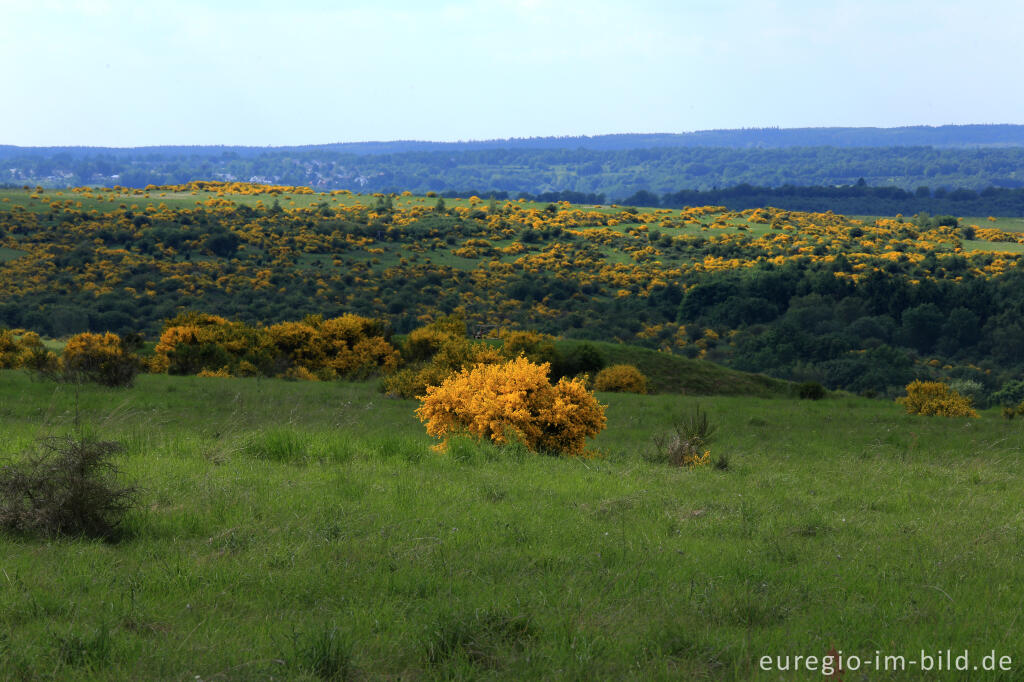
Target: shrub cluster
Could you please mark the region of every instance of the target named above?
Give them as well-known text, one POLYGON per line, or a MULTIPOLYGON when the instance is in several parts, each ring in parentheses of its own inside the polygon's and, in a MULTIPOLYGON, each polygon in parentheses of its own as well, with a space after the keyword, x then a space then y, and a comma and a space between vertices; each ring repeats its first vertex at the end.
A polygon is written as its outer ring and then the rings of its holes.
POLYGON ((452 375, 437 386, 428 387, 415 414, 425 423, 428 434, 443 439, 442 447, 449 436, 463 434, 501 444, 517 440, 532 451, 582 456, 586 437, 596 435, 606 424, 604 410, 580 379, 561 379, 553 386, 548 379, 549 365, 532 363, 523 356, 502 364, 480 364, 452 375))
POLYGON ((467 328, 463 319, 456 316, 446 316, 410 332, 401 348, 401 357, 406 366, 383 380, 383 388, 388 395, 406 398, 416 398, 425 394, 428 386, 438 386, 449 376, 465 368, 480 364, 491 364, 503 362, 508 358, 496 347, 467 338, 467 328))
POLYGON ((375 372, 389 372, 398 366, 399 354, 389 341, 390 335, 384 322, 351 314, 325 320, 320 316, 310 316, 299 322, 285 322, 263 327, 255 327, 208 314, 188 312, 166 322, 151 362, 152 372, 209 376, 270 376, 309 380, 343 378, 364 378, 375 372))
POLYGON ((626 364, 619 364, 606 367, 597 374, 594 380, 594 387, 597 391, 637 393, 642 394, 646 393, 647 378, 639 369, 632 365, 626 364))
POLYGON ((979 417, 978 413, 972 408, 970 399, 950 390, 949 386, 941 382, 927 382, 916 380, 906 386, 907 395, 896 400, 905 406, 907 413, 911 414, 931 416, 964 417, 979 417))
POLYGON ((0 329, 0 369, 11 369, 22 368, 38 370, 53 369, 57 367, 57 358, 55 354, 45 348, 38 334, 34 332, 25 332, 19 336, 10 330, 0 329))
POLYGON ((24 368, 37 372, 48 378, 68 382, 91 382, 113 387, 130 386, 143 365, 135 352, 141 344, 141 336, 129 335, 124 338, 112 333, 99 334, 86 332, 74 335, 67 341, 63 353, 59 358, 45 347, 37 333, 26 332, 18 336, 9 330, 0 330, 0 369, 24 368))
POLYGON ((428 386, 437 386, 452 374, 479 364, 499 364, 522 356, 536 364, 548 363, 551 367, 561 359, 554 343, 554 337, 536 332, 504 329, 498 332, 499 345, 468 338, 466 322, 460 316, 444 316, 409 333, 401 347, 401 357, 405 366, 383 380, 384 391, 389 395, 405 398, 417 398, 424 395, 428 386))

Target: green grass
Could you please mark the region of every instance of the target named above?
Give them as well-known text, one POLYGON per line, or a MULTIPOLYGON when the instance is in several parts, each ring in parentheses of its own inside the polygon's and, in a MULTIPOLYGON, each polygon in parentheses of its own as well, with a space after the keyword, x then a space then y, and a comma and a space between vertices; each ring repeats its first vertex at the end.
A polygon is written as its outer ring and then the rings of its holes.
POLYGON ((26 255, 27 251, 18 250, 5 247, 0 247, 0 263, 11 261, 26 255))
MULTIPOLYGON (((125 444, 124 470, 143 487, 140 509, 129 518, 130 538, 114 545, 91 541, 0 537, 0 679, 726 679, 822 679, 821 675, 758 674, 757 659, 766 654, 824 655, 832 647, 870 657, 876 650, 915 657, 920 649, 968 649, 978 657, 992 649, 1020 659, 1024 637, 1020 629, 1024 478, 1019 446, 1024 425, 986 412, 980 420, 913 418, 891 403, 845 398, 811 402, 743 397, 599 395, 608 407, 609 426, 593 443, 606 457, 587 461, 532 456, 459 442, 448 454, 435 453, 412 413, 415 402, 384 399, 373 385, 142 376, 134 389, 83 388, 77 412, 92 432, 125 444), (711 456, 728 456, 729 469, 685 471, 647 463, 641 456, 650 439, 699 403, 718 427, 711 456)), ((41 435, 74 431, 75 391, 0 371, 0 456, 14 456, 41 435)), ((921 672, 895 679, 936 679, 921 672)), ((1018 679, 1014 672, 983 679, 1018 679)))
POLYGON ((1004 217, 996 217, 995 220, 990 220, 986 217, 965 217, 960 219, 960 226, 975 225, 979 227, 985 227, 997 229, 1010 232, 1024 232, 1024 218, 1004 217))
POLYGON ((1024 253, 1024 244, 1009 242, 994 242, 979 240, 963 240, 963 248, 967 251, 981 251, 1011 253, 1024 253))
POLYGON ((710 362, 695 360, 672 354, 630 345, 593 341, 560 341, 556 344, 563 353, 582 343, 588 343, 597 349, 607 365, 633 364, 648 378, 648 391, 652 393, 676 393, 692 395, 736 395, 766 397, 795 397, 795 385, 790 382, 758 374, 751 374, 730 369, 710 362))

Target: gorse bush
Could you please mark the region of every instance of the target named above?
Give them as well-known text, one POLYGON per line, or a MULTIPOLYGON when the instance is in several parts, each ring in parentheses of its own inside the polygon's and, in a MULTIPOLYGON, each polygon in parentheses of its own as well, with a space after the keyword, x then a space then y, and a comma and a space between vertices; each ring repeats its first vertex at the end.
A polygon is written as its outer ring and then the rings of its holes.
POLYGON ((642 394, 646 393, 647 377, 633 365, 625 364, 607 366, 597 374, 594 380, 594 387, 597 391, 637 393, 642 394))
POLYGON ((979 417, 978 413, 972 408, 970 399, 950 390, 949 386, 941 382, 925 382, 917 380, 906 386, 907 395, 896 400, 905 406, 907 413, 912 414, 930 416, 963 417, 979 417))
POLYGON ((54 437, 40 440, 38 452, 32 453, 23 461, 6 464, 0 468, 0 528, 15 533, 47 535, 79 535, 109 539, 115 538, 125 515, 135 504, 136 489, 119 483, 120 473, 112 461, 113 456, 124 449, 120 444, 86 438, 54 437))
POLYGON ((1007 419, 1012 419, 1015 417, 1024 415, 1024 400, 1015 406, 1003 405, 1001 411, 1002 416, 1007 419))
POLYGON ((69 339, 60 358, 57 370, 59 379, 77 382, 90 382, 112 387, 123 387, 131 385, 141 368, 141 361, 133 351, 141 340, 135 337, 123 339, 114 333, 96 334, 87 332, 75 335, 69 339))
POLYGON ((517 440, 532 451, 582 456, 586 437, 598 434, 606 424, 605 409, 586 388, 581 380, 560 380, 553 386, 548 379, 549 365, 532 363, 523 356, 503 364, 479 365, 450 376, 438 386, 428 387, 416 414, 425 423, 428 434, 444 439, 451 435, 464 434, 502 444, 517 440))
POLYGON ((6 329, 0 329, 0 369, 8 369, 15 368, 20 366, 21 347, 18 341, 14 336, 12 332, 6 329))
POLYGON ((535 332, 512 330, 501 330, 498 335, 502 342, 500 347, 468 338, 466 323, 462 318, 454 315, 443 317, 410 333, 401 347, 401 356, 406 366, 383 380, 383 389, 389 395, 406 398, 423 396, 428 386, 437 386, 453 373, 480 364, 499 364, 523 355, 532 362, 539 364, 558 357, 553 337, 535 332))
POLYGON ((344 378, 360 379, 377 372, 389 373, 398 366, 398 351, 390 344, 386 324, 382 321, 351 314, 325 320, 320 315, 310 316, 299 322, 284 322, 264 327, 255 327, 239 322, 232 322, 218 316, 191 312, 182 314, 166 323, 150 364, 152 371, 160 373, 212 376, 274 376, 308 380, 344 378))
POLYGON ((58 366, 58 360, 55 354, 45 348, 38 334, 31 332, 26 332, 18 338, 11 330, 0 329, 0 369, 24 368, 44 372, 54 372, 58 366))

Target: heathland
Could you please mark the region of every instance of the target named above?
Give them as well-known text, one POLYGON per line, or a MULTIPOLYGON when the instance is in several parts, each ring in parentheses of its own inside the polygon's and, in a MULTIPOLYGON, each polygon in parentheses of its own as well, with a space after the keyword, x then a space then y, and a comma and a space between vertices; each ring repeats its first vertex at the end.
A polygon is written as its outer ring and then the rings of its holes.
POLYGON ((1024 279, 1019 221, 993 217, 861 216, 708 206, 677 210, 338 192, 250 184, 195 183, 144 189, 0 190, 0 327, 0 369, 0 393, 0 679, 822 679, 820 659, 840 652, 849 661, 915 661, 872 676, 932 680, 920 657, 947 651, 1011 663, 986 679, 1018 679, 1021 653, 1021 459, 1024 279), (817 657, 817 671, 765 672, 764 656, 817 657), (891 402, 913 380, 947 381, 920 385, 921 409, 891 402), (552 387, 529 361, 550 362, 552 387))
POLYGON ((309 188, 202 182, 144 189, 0 190, 0 325, 60 338, 81 331, 160 334, 166 320, 191 309, 255 325, 353 313, 383 321, 401 335, 445 315, 460 315, 474 332, 485 336, 501 328, 531 329, 569 339, 629 342, 677 356, 711 360, 731 367, 868 394, 895 395, 913 378, 955 382, 980 405, 1024 400, 1019 379, 1024 367, 1024 276, 1020 220, 990 217, 926 216, 856 217, 765 208, 733 211, 711 205, 677 210, 547 203, 313 191, 309 188))

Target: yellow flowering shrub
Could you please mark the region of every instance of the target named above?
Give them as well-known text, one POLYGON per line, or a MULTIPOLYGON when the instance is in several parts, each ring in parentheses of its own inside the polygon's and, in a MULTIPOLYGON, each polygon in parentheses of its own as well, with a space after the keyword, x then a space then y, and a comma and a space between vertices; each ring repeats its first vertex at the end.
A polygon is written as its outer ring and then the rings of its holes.
POLYGON ((19 343, 21 351, 19 361, 21 367, 45 373, 54 371, 59 367, 59 361, 57 356, 46 348, 38 334, 34 332, 25 332, 22 336, 19 343))
POLYGON ((471 342, 467 339, 452 339, 437 352, 429 363, 402 369, 384 379, 383 388, 387 394, 405 398, 417 398, 424 395, 428 387, 438 385, 451 375, 467 367, 483 364, 498 364, 507 360, 498 349, 483 343, 471 342))
POLYGON ((319 316, 311 316, 301 321, 282 322, 265 327, 254 327, 211 315, 187 313, 167 322, 155 349, 150 365, 152 372, 182 374, 226 371, 233 376, 285 376, 292 378, 332 379, 339 377, 362 377, 376 371, 391 372, 398 366, 399 352, 389 343, 384 322, 351 314, 326 320, 319 316))
POLYGON ((950 390, 949 386, 941 382, 925 382, 917 380, 906 386, 907 395, 896 400, 905 406, 907 413, 911 414, 931 416, 964 417, 979 417, 978 413, 971 407, 971 399, 950 390))
POLYGON ((402 347, 402 358, 408 366, 383 379, 383 388, 388 395, 406 398, 417 398, 423 395, 429 386, 437 386, 451 375, 465 368, 480 364, 492 364, 504 362, 509 359, 497 348, 485 343, 467 339, 465 322, 459 316, 448 316, 411 331, 402 347))
POLYGON ((527 331, 502 329, 499 334, 502 344, 502 352, 508 359, 513 359, 522 354, 535 363, 554 361, 557 357, 557 352, 554 342, 554 337, 543 333, 527 331))
POLYGON ((606 367, 599 371, 594 380, 594 387, 596 391, 646 393, 647 377, 633 365, 625 364, 619 364, 606 367))
POLYGON ((230 378, 231 376, 227 367, 223 367, 217 370, 202 369, 196 376, 198 377, 211 378, 230 378))
POLYGON ((138 358, 127 350, 119 336, 110 332, 99 334, 86 332, 70 337, 60 358, 60 370, 67 376, 72 376, 109 386, 126 386, 131 384, 140 367, 138 358))
POLYGON ((582 381, 562 379, 553 386, 548 379, 549 364, 534 364, 523 357, 501 364, 477 365, 471 369, 464 369, 446 379, 438 386, 428 387, 415 414, 425 423, 428 434, 446 441, 448 436, 463 434, 501 444, 516 439, 531 450, 580 456, 584 450, 585 438, 599 433, 606 424, 605 409, 586 388, 582 381))
POLYGON ((9 369, 19 367, 21 358, 22 349, 19 342, 9 330, 4 329, 0 331, 0 369, 9 369))

